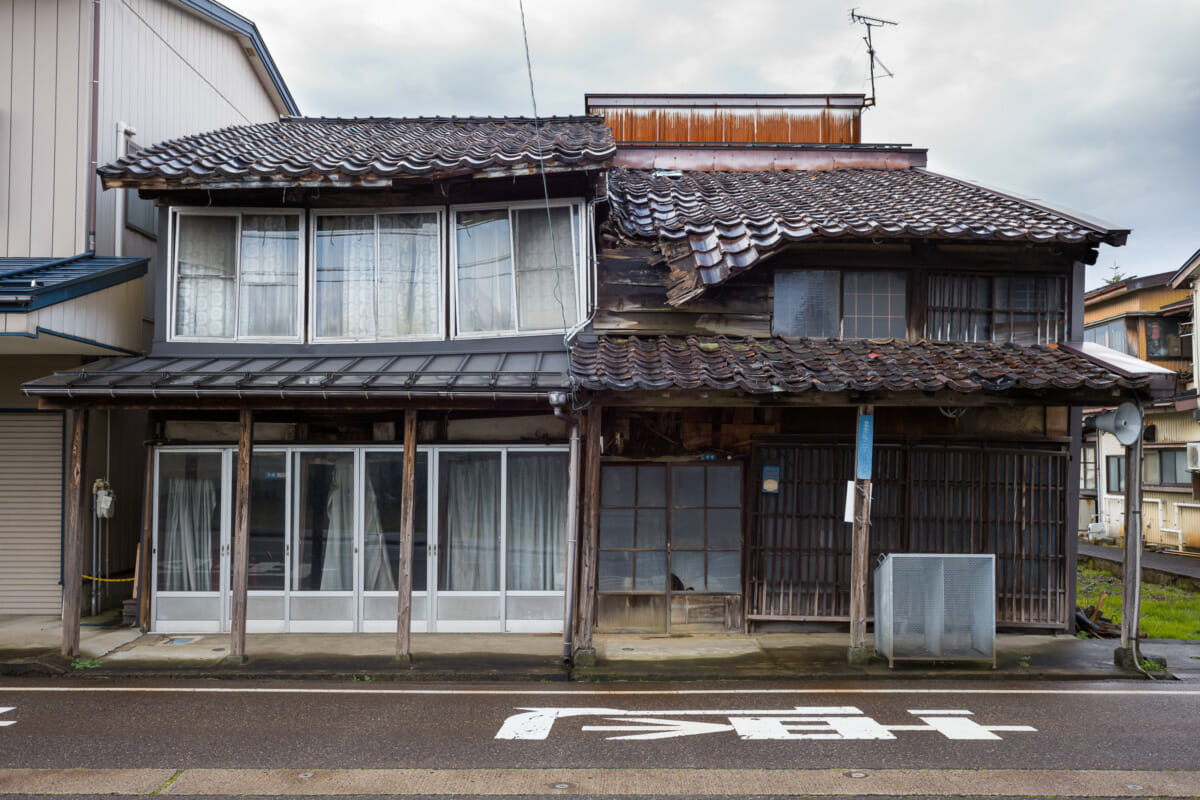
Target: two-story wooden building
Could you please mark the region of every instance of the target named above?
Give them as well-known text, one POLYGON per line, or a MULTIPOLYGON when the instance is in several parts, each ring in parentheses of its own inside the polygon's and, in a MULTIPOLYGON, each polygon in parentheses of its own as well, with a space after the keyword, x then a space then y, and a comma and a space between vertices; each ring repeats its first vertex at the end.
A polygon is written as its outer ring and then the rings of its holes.
POLYGON ((78 410, 133 406, 153 410, 156 431, 147 462, 154 489, 145 527, 147 624, 157 631, 233 631, 261 631, 395 631, 405 653, 408 631, 565 631, 569 651, 590 648, 593 630, 681 632, 850 619, 851 563, 867 564, 842 515, 857 413, 871 407, 877 420, 869 552, 995 552, 1002 625, 1069 628, 1080 417, 1075 407, 1159 392, 1161 379, 1105 361, 1108 350, 1082 346, 1082 276, 1099 243, 1122 244, 1126 232, 928 171, 922 149, 858 143, 862 96, 755 96, 589 96, 590 116, 542 119, 291 119, 206 133, 155 145, 103 167, 104 184, 157 199, 162 229, 156 338, 149 358, 106 360, 26 384, 44 406, 78 410))

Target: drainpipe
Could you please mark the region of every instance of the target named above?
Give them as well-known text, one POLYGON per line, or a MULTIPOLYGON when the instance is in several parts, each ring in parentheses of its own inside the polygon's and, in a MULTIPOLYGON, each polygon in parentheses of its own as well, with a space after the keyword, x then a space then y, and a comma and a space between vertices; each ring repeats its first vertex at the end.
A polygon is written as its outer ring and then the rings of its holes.
POLYGON ((87 241, 86 250, 94 252, 96 241, 97 199, 98 138, 99 64, 101 16, 100 0, 92 0, 93 19, 90 100, 90 136, 87 178, 87 241))
POLYGON ((567 421, 570 426, 567 511, 568 525, 566 549, 566 580, 564 604, 563 652, 562 659, 565 664, 571 664, 573 649, 573 629, 576 581, 576 546, 578 535, 578 524, 579 458, 580 448, 579 425, 577 417, 565 410, 567 399, 566 393, 551 393, 550 399, 555 416, 567 421))

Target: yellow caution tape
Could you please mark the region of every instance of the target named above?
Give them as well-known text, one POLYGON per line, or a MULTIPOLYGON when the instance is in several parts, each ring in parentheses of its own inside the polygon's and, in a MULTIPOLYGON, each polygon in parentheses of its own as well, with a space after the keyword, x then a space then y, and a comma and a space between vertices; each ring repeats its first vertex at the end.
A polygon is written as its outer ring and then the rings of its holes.
POLYGON ((85 579, 103 582, 131 582, 135 580, 135 578, 121 579, 100 578, 87 575, 81 575, 85 579))

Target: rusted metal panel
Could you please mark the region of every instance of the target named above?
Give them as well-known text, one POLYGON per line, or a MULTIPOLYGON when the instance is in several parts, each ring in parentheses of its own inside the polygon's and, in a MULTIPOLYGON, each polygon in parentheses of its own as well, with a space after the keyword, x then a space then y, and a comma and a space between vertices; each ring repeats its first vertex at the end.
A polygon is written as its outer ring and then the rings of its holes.
POLYGON ((611 103, 593 104, 589 101, 588 112, 604 116, 617 141, 628 143, 751 143, 772 144, 795 143, 859 143, 861 106, 857 101, 831 96, 797 96, 793 98, 754 96, 707 96, 685 99, 680 96, 632 98, 611 98, 611 103))
POLYGON ((713 142, 726 141, 724 127, 724 115, 723 110, 714 108, 692 108, 689 115, 689 128, 687 134, 687 142, 713 142))
POLYGON ((657 134, 659 138, 655 141, 682 142, 690 142, 691 109, 660 109, 655 112, 658 119, 657 134))

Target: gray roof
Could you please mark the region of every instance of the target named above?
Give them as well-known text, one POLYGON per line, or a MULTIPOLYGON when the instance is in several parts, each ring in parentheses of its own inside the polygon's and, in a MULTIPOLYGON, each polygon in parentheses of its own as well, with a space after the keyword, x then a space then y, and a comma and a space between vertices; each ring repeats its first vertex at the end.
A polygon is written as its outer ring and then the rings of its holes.
POLYGON ((46 397, 167 399, 174 398, 232 398, 337 399, 342 398, 375 399, 461 395, 528 397, 569 388, 567 352, 560 349, 534 352, 448 353, 357 357, 353 356, 176 358, 170 357, 112 358, 61 371, 23 385, 27 394, 46 397))
POLYGON ((224 188, 303 185, 389 185, 392 179, 529 172, 543 164, 548 171, 603 167, 616 151, 614 139, 600 116, 576 116, 539 119, 478 117, 376 118, 284 118, 277 122, 230 127, 155 144, 100 167, 105 188, 224 188))
POLYGON ((1123 244, 1128 232, 974 184, 916 168, 842 168, 826 170, 715 171, 654 171, 613 167, 608 187, 614 227, 626 239, 651 242, 664 252, 681 277, 668 289, 669 302, 679 305, 789 244, 814 240, 898 238, 1076 244, 1123 244))
POLYGON ((141 277, 147 273, 148 258, 131 258, 95 257, 91 252, 65 258, 33 257, 0 257, 0 312, 29 312, 141 277))

